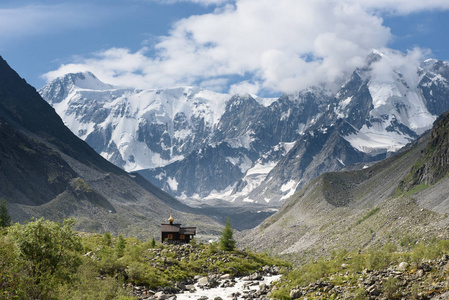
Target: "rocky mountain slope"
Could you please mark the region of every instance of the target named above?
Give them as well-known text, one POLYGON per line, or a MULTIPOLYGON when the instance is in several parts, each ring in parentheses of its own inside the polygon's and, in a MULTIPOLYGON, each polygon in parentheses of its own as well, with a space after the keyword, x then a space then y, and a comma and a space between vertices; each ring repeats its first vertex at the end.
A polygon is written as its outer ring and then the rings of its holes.
POLYGON ((109 231, 114 233, 131 234, 142 236, 159 235, 159 227, 172 207, 179 220, 192 226, 197 225, 203 233, 219 232, 220 225, 211 219, 186 206, 137 175, 131 175, 104 159, 83 141, 78 138, 67 128, 51 106, 43 100, 34 88, 30 86, 13 71, 1 57, 0 60, 0 198, 5 198, 13 221, 23 222, 33 217, 43 217, 53 220, 61 221, 67 217, 74 217, 77 221, 77 229, 89 231, 109 231))
POLYGON ((39 92, 55 109, 70 129, 110 161, 128 171, 137 171, 155 185, 186 201, 220 199, 236 202, 259 203, 277 206, 299 189, 323 172, 337 170, 354 163, 376 161, 396 151, 430 128, 434 120, 449 107, 449 63, 429 59, 416 66, 396 59, 402 55, 388 50, 383 52, 375 51, 366 59, 365 66, 354 71, 339 88, 332 90, 316 87, 274 99, 265 99, 250 95, 225 95, 190 87, 159 90, 139 90, 119 88, 102 83, 91 73, 69 74, 46 85, 39 92))
POLYGON ((396 155, 362 170, 325 173, 314 180, 286 201, 280 210, 253 230, 247 231, 240 237, 241 243, 248 247, 291 256, 300 261, 311 256, 324 255, 343 249, 355 251, 371 247, 379 247, 387 243, 397 244, 406 237, 418 242, 435 238, 448 238, 449 217, 449 196, 446 160, 447 160, 447 140, 449 115, 445 114, 436 122, 432 131, 427 133, 396 155))

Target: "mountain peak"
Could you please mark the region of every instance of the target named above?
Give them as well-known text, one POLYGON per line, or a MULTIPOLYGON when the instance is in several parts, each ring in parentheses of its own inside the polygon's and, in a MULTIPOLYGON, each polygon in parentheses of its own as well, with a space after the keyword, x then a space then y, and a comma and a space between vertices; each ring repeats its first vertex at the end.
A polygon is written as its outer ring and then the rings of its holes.
POLYGON ((58 77, 45 85, 45 86, 38 91, 45 99, 53 99, 52 103, 59 103, 73 91, 76 90, 96 90, 101 91, 106 90, 110 90, 115 88, 113 85, 107 84, 98 79, 93 73, 89 72, 80 72, 76 73, 69 73, 62 76, 58 77))
POLYGON ((63 82, 66 86, 70 85, 74 87, 82 89, 99 90, 104 90, 113 89, 114 86, 105 83, 98 79, 92 72, 86 71, 87 72, 70 73, 56 79, 52 82, 59 81, 63 82))

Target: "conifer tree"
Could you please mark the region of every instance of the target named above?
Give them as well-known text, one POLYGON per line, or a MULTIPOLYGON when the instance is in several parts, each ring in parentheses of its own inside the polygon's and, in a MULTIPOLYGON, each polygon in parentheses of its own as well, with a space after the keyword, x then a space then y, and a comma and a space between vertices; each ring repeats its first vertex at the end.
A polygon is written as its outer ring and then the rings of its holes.
POLYGON ((11 218, 8 212, 6 201, 4 198, 3 198, 0 205, 0 227, 6 227, 11 225, 11 218))
POLYGON ((231 227, 231 224, 229 216, 225 224, 225 227, 222 233, 222 235, 220 239, 220 248, 225 251, 231 251, 235 249, 235 241, 233 238, 233 231, 231 227))
POLYGON ((105 246, 111 246, 112 244, 112 237, 111 233, 106 231, 103 236, 102 244, 105 246))
POLYGON ((116 243, 115 248, 116 253, 119 258, 123 256, 124 255, 124 251, 126 247, 126 241, 123 237, 122 235, 119 235, 116 243))

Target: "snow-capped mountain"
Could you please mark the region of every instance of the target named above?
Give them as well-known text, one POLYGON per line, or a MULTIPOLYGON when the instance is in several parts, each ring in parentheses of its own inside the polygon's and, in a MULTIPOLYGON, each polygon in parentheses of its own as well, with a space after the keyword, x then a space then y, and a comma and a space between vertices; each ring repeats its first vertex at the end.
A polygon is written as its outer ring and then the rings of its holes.
POLYGON ((263 199, 284 200, 323 172, 336 171, 354 164, 378 160, 401 148, 430 128, 437 116, 449 109, 449 63, 430 59, 422 63, 420 67, 410 70, 401 70, 394 60, 382 53, 374 52, 368 59, 365 67, 355 70, 335 95, 333 102, 321 117, 296 143, 286 156, 281 159, 265 178, 263 182, 250 192, 248 198, 260 201, 263 199))
POLYGON ((399 149, 429 128, 437 116, 449 108, 449 65, 445 62, 427 59, 418 68, 399 63, 387 54, 375 51, 367 58, 365 66, 354 71, 336 92, 316 87, 274 99, 265 99, 249 95, 226 95, 189 87, 155 90, 120 89, 103 83, 90 73, 69 74, 46 85, 39 92, 55 109, 69 128, 104 157, 128 171, 138 171, 154 184, 185 200, 218 198, 232 201, 257 202, 277 205, 299 188, 323 172, 337 170, 354 163, 378 160, 399 149))
POLYGON ((54 108, 69 128, 104 157, 127 171, 133 171, 164 166, 177 160, 181 160, 190 153, 202 146, 209 137, 224 111, 226 102, 230 97, 225 95, 190 87, 175 88, 162 90, 142 90, 117 88, 103 83, 91 73, 70 74, 55 80, 41 89, 40 93, 54 108))

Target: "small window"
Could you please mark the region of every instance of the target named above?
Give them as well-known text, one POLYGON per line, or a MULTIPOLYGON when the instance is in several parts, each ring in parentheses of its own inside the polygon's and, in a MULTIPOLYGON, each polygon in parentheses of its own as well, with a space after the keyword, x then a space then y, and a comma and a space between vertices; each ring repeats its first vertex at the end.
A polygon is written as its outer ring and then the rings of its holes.
POLYGON ((167 239, 172 240, 173 238, 173 234, 168 234, 167 237, 167 239))
POLYGON ((181 234, 180 237, 181 240, 185 240, 185 235, 181 234))

